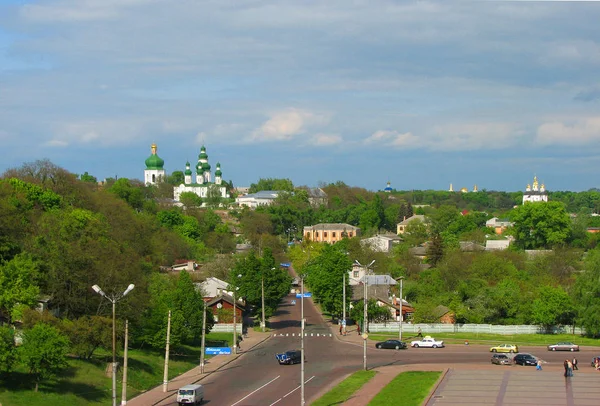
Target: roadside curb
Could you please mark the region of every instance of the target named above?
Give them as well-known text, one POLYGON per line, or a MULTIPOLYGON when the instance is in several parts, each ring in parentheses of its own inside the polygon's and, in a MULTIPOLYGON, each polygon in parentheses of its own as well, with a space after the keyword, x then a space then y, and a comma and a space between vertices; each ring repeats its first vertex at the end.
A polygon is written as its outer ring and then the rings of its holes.
POLYGON ((429 394, 426 398, 422 404, 422 406, 427 406, 435 394, 441 384, 445 378, 450 369, 451 368, 445 368, 445 369, 438 379, 436 383, 434 385, 429 394))

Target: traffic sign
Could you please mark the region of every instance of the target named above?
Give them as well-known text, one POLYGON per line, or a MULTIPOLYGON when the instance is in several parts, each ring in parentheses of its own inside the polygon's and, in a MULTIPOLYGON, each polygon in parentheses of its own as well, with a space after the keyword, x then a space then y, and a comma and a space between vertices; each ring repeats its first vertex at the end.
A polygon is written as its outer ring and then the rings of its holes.
POLYGON ((207 347, 205 350, 205 354, 210 355, 228 355, 232 354, 231 347, 207 347))
POLYGON ((362 337, 365 341, 368 337, 368 334, 367 333, 363 333, 362 336, 362 337))
POLYGON ((302 293, 296 293, 296 298, 301 298, 303 297, 308 298, 312 297, 312 293, 310 292, 305 292, 303 296, 302 293))

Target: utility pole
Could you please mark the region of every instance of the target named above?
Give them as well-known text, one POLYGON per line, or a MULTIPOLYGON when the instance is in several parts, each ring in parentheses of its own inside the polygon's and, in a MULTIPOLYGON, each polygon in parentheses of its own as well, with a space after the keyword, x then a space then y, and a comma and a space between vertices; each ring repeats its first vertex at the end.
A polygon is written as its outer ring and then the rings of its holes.
POLYGON ((368 336, 367 332, 368 326, 367 328, 368 312, 367 308, 368 300, 368 292, 367 287, 368 283, 367 276, 368 276, 370 267, 375 263, 375 260, 371 261, 368 266, 364 266, 357 260, 355 260, 355 263, 362 268, 366 270, 363 277, 363 287, 364 285, 363 300, 364 307, 363 312, 363 367, 366 372, 367 368, 367 340, 368 336))
POLYGON ((237 288, 234 288, 233 295, 233 344, 233 354, 237 354, 237 340, 236 321, 236 317, 237 313, 236 306, 236 298, 235 289, 237 288))
POLYGON ((169 353, 170 337, 171 315, 171 310, 169 310, 168 315, 167 337, 166 342, 165 361, 163 379, 163 392, 167 392, 168 388, 168 373, 169 353))
POLYGON ((261 323, 262 331, 264 334, 266 326, 265 315, 265 304, 264 283, 264 270, 261 276, 261 292, 262 312, 262 319, 261 323))
POLYGON ((206 302, 204 302, 203 315, 202 334, 201 345, 200 366, 200 372, 204 374, 205 358, 205 345, 206 323, 206 302))
POLYGON ((400 310, 399 329, 399 341, 402 341, 402 335, 403 315, 403 277, 400 277, 400 288, 399 292, 400 296, 400 310))
POLYGON ((127 401, 127 394, 126 396, 127 388, 127 379, 128 357, 128 321, 126 318, 125 325, 124 351, 124 358, 122 384, 122 399, 121 404, 122 406, 126 405, 127 401))
POLYGON ((305 406, 305 394, 304 379, 305 371, 304 364, 305 360, 304 349, 304 334, 305 329, 304 310, 304 276, 302 276, 301 281, 302 286, 301 287, 301 406, 305 406))
POLYGON ((346 335, 346 280, 345 275, 346 277, 346 273, 344 270, 343 279, 343 314, 342 329, 343 335, 346 335))

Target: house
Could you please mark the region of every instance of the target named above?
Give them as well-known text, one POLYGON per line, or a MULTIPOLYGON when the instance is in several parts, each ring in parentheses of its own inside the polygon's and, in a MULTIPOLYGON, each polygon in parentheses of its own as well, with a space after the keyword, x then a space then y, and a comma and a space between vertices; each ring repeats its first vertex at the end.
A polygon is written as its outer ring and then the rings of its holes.
POLYGON ((177 261, 177 263, 171 266, 171 270, 176 272, 180 271, 184 271, 192 272, 198 269, 198 265, 195 261, 191 260, 180 260, 182 261, 177 261))
MULTIPOLYGON (((367 295, 371 298, 388 298, 391 296, 390 287, 398 283, 389 275, 366 275, 367 289, 367 295)), ((362 300, 364 296, 364 284, 365 276, 363 275, 360 279, 358 284, 351 284, 352 292, 352 301, 362 300)))
POLYGON ((303 232, 304 239, 319 242, 326 242, 332 244, 345 238, 352 238, 360 235, 360 228, 344 223, 321 223, 313 226, 308 226, 304 227, 303 232))
POLYGON ((499 250, 503 250, 508 249, 508 248, 510 244, 510 240, 506 239, 504 240, 487 240, 486 243, 485 250, 488 251, 499 250))
POLYGON ((402 241, 402 240, 399 236, 394 234, 388 235, 379 235, 361 240, 361 244, 364 246, 368 246, 374 251, 390 253, 394 245, 402 241))
MULTIPOLYGON (((207 309, 211 309, 215 323, 233 323, 233 314, 234 302, 233 297, 227 294, 222 294, 207 301, 206 302, 207 309)), ((236 319, 238 323, 242 323, 245 310, 245 303, 238 298, 235 308, 236 319)))
POLYGON ((496 217, 494 217, 486 221, 486 227, 493 228, 495 233, 499 235, 503 233, 507 228, 515 226, 513 225, 515 224, 509 221, 510 220, 502 219, 502 220, 496 217))
POLYGON ((600 231, 600 227, 588 227, 587 230, 587 232, 592 233, 599 233, 600 231))
POLYGON ((453 312, 451 312, 449 308, 445 306, 441 305, 440 305, 435 308, 434 308, 432 312, 434 316, 435 316, 439 323, 446 324, 454 324, 455 322, 455 316, 453 312))
POLYGON ((459 243, 461 252, 476 252, 485 251, 485 246, 482 245, 472 241, 460 241, 459 243))
POLYGON ((326 193, 320 188, 313 188, 305 187, 300 189, 306 190, 308 196, 308 200, 311 206, 317 208, 323 205, 327 205, 328 197, 326 193))
MULTIPOLYGON (((392 320, 399 321, 400 313, 400 300, 395 296, 388 300, 377 297, 376 300, 376 304, 381 307, 388 307, 390 311, 392 320)), ((414 307, 410 303, 403 299, 402 302, 402 320, 406 321, 411 318, 414 311, 414 307)))
POLYGON ((228 294, 232 293, 228 291, 228 283, 219 279, 215 277, 208 277, 205 281, 195 284, 197 290, 200 290, 205 298, 209 298, 211 299, 220 295, 224 293, 228 294))
POLYGON ((257 207, 271 205, 279 195, 279 191, 261 191, 251 194, 247 194, 236 198, 236 203, 240 206, 245 206, 254 209, 257 207))
POLYGON ((407 226, 409 224, 417 220, 423 223, 426 223, 426 217, 423 215, 414 215, 410 217, 397 224, 397 234, 399 235, 404 233, 407 226))
POLYGON ((428 247, 427 244, 423 244, 423 245, 415 247, 409 248, 409 253, 415 257, 422 261, 426 259, 427 255, 427 251, 428 247))

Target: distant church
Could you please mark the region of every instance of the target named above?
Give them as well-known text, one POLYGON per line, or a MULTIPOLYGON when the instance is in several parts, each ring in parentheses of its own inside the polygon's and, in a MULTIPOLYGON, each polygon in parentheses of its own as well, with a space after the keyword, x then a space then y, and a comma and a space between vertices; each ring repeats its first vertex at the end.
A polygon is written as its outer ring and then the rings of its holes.
MULTIPOLYGON (((186 168, 184 174, 184 183, 174 188, 174 200, 179 201, 181 194, 185 192, 191 192, 202 198, 206 198, 210 187, 216 186, 222 198, 229 198, 226 187, 222 186, 222 173, 220 163, 216 164, 215 176, 213 183, 211 171, 211 166, 208 162, 208 156, 206 152, 206 148, 202 145, 195 168, 195 176, 193 174, 190 163, 186 161, 186 168)), ((153 185, 166 180, 166 173, 164 169, 164 161, 157 154, 157 144, 151 144, 151 156, 147 158, 145 162, 146 166, 144 173, 145 185, 153 185)))
POLYGON ((526 190, 523 195, 523 204, 527 202, 542 202, 540 201, 548 202, 548 194, 543 183, 539 187, 537 176, 534 175, 533 186, 527 183, 526 190))

